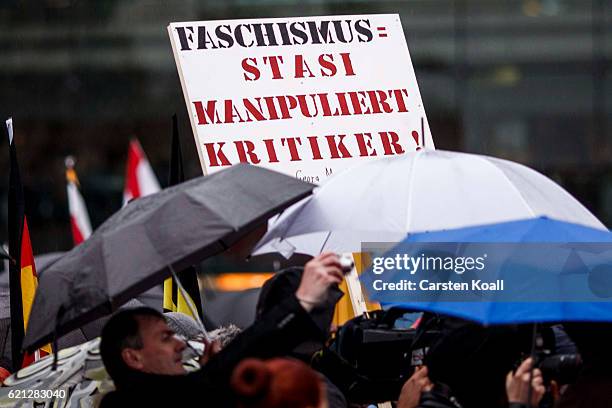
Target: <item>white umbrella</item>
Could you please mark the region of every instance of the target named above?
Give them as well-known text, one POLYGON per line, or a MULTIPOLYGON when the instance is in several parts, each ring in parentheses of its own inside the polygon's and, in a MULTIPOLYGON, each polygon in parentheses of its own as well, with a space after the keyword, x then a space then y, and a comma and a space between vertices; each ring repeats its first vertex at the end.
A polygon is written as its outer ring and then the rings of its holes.
POLYGON ((369 162, 334 176, 316 190, 314 195, 295 204, 270 223, 267 233, 256 246, 255 255, 271 252, 279 252, 287 256, 294 252, 314 255, 326 250, 341 252, 360 252, 361 242, 389 242, 401 240, 408 233, 466 227, 543 216, 606 230, 603 224, 571 195, 547 177, 521 164, 486 156, 437 150, 423 150, 396 157, 369 162))

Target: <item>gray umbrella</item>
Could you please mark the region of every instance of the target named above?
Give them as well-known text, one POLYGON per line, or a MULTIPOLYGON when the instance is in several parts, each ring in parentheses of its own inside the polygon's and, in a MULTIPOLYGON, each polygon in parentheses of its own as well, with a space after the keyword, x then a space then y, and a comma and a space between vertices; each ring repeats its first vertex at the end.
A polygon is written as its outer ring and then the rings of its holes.
POLYGON ((111 313, 127 301, 170 276, 170 268, 179 271, 192 264, 227 248, 276 213, 310 194, 315 186, 288 176, 258 167, 240 164, 208 176, 200 177, 133 201, 100 226, 90 238, 50 266, 40 280, 24 341, 24 349, 32 350, 50 341, 55 333, 59 336, 100 317, 111 313))
MULTIPOLYGON (((8 260, 0 276, 0 366, 9 368, 12 367, 11 342, 11 338, 10 298, 8 266, 8 260)), ((96 337, 100 336, 102 326, 106 320, 100 319, 68 333, 58 339, 58 349, 74 346, 83 343, 96 337)), ((35 256, 35 263, 37 267, 37 274, 40 277, 48 266, 65 253, 62 252, 54 252, 35 256)), ((159 303, 161 306, 161 294, 159 303)))
MULTIPOLYGON (((8 276, 8 266, 5 264, 4 271, 0 272, 0 367, 12 367, 11 343, 10 324, 11 326, 10 309, 10 300, 8 276)), ((108 317, 102 317, 64 335, 58 338, 58 350, 78 345, 100 336, 102 328, 108 319, 108 317)), ((133 300, 131 300, 122 306, 122 308, 146 305, 162 312, 163 291, 159 285, 143 293, 133 300)), ((45 273, 47 268, 62 256, 65 252, 53 252, 51 253, 40 254, 35 256, 35 262, 37 269, 37 274, 39 278, 45 273)))

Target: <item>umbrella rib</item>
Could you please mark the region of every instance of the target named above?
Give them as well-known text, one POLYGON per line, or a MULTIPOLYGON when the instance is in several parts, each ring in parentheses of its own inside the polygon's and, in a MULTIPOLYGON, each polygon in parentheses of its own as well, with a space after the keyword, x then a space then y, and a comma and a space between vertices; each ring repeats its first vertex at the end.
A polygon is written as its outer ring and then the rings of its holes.
POLYGON ((405 227, 405 231, 407 234, 410 230, 411 221, 413 198, 413 194, 415 173, 416 163, 419 158, 422 154, 426 154, 426 151, 422 151, 416 153, 413 160, 411 165, 408 183, 409 188, 408 195, 407 210, 405 227))
POLYGON ((319 254, 322 253, 325 247, 325 246, 331 235, 332 231, 330 230, 331 231, 327 231, 327 234, 325 240, 323 242, 319 251, 319 254))
MULTIPOLYGON (((111 293, 111 287, 110 276, 105 273, 104 280, 106 297, 106 301, 108 304, 112 314, 116 310, 115 306, 116 296, 111 293)), ((104 270, 106 270, 106 259, 109 259, 112 255, 109 251, 107 247, 106 240, 103 240, 102 245, 102 256, 104 264, 104 270)))
POLYGON ((503 177, 510 186, 517 194, 521 201, 527 209, 533 218, 535 215, 535 213, 525 199, 522 193, 509 178, 503 170, 499 167, 495 165, 492 161, 487 158, 479 157, 476 156, 476 159, 485 161, 498 172, 502 174, 503 177))

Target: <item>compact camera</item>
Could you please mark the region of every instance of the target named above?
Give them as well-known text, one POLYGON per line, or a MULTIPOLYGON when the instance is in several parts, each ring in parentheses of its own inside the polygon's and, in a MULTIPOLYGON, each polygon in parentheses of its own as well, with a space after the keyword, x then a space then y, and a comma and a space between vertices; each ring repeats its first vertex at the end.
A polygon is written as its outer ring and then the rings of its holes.
POLYGON ((353 259, 350 255, 346 254, 341 254, 343 255, 339 255, 340 264, 342 272, 345 275, 351 272, 351 271, 354 267, 354 263, 353 259))

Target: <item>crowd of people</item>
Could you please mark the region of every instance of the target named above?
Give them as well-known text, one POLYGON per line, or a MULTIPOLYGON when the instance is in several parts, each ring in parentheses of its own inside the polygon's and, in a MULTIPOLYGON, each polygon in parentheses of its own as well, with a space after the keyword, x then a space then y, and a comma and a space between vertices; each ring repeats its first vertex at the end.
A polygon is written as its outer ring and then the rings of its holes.
MULTIPOLYGON (((144 307, 126 309, 114 314, 103 329, 100 350, 106 368, 116 388, 102 397, 100 407, 165 406, 184 406, 262 408, 332 408, 366 406, 354 404, 332 380, 309 365, 311 356, 322 348, 329 336, 334 305, 342 295, 338 287, 344 276, 339 258, 334 253, 324 253, 314 258, 303 267, 280 272, 263 286, 254 324, 243 331, 234 330, 222 340, 205 340, 205 350, 199 359, 200 367, 189 372, 185 369, 184 356, 188 344, 177 332, 177 326, 158 311, 144 307)), ((612 376, 610 372, 612 330, 606 325, 567 324, 560 329, 568 352, 579 352, 582 364, 571 384, 563 384, 549 377, 539 368, 537 358, 524 353, 523 330, 516 327, 485 327, 451 318, 439 339, 428 347, 424 360, 407 380, 392 403, 398 408, 549 407, 612 407, 612 376)), ((426 315, 419 324, 427 325, 426 315)))

